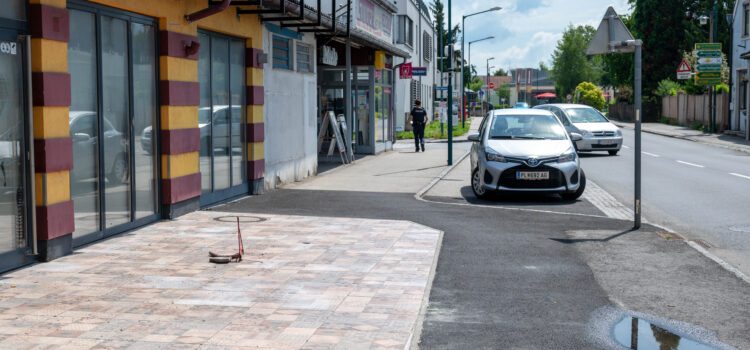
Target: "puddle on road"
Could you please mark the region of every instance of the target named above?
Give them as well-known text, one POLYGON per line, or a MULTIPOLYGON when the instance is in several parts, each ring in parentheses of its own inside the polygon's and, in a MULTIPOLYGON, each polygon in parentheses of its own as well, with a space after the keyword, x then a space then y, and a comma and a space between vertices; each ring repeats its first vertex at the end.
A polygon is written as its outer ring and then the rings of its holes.
POLYGON ((615 325, 614 332, 615 340, 620 344, 630 349, 647 350, 709 350, 715 348, 688 338, 682 337, 668 330, 641 319, 627 316, 615 325))

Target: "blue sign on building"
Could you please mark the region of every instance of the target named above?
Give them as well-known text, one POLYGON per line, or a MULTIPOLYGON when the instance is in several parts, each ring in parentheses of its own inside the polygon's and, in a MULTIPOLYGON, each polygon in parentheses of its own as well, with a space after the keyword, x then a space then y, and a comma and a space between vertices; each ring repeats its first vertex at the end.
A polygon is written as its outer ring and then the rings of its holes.
POLYGON ((425 67, 412 67, 412 75, 415 76, 426 76, 427 74, 427 68, 425 67))

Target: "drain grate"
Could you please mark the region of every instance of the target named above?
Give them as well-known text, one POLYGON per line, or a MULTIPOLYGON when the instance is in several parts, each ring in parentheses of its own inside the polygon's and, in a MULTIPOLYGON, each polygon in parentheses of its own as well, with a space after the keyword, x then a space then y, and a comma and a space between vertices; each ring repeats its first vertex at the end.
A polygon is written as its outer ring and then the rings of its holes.
POLYGON ((676 233, 665 231, 657 231, 656 234, 666 240, 684 240, 684 237, 683 237, 676 233))
POLYGON ((238 218, 240 223, 255 223, 269 220, 265 218, 253 216, 241 215, 239 216, 223 216, 214 218, 215 221, 236 223, 238 218))
POLYGON ((694 242, 705 249, 709 249, 712 247, 709 243, 704 240, 700 239, 697 239, 692 241, 694 242))

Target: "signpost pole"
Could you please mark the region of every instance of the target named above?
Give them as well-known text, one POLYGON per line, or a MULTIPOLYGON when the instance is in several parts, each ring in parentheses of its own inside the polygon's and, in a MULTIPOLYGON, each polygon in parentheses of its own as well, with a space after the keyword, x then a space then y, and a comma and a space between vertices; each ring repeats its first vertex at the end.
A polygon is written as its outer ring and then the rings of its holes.
MULTIPOLYGON (((449 57, 448 88, 447 107, 448 113, 448 161, 447 163, 449 166, 453 164, 453 94, 453 88, 452 84, 453 76, 453 56, 452 51, 449 57)), ((450 50, 453 50, 452 35, 452 23, 451 19, 452 13, 451 11, 452 7, 451 0, 448 0, 447 4, 448 10, 448 37, 447 39, 450 50)))
POLYGON ((635 45, 634 71, 635 113, 635 172, 634 215, 634 228, 639 229, 641 225, 641 141, 642 95, 642 79, 641 75, 642 69, 642 44, 641 40, 636 40, 635 45))

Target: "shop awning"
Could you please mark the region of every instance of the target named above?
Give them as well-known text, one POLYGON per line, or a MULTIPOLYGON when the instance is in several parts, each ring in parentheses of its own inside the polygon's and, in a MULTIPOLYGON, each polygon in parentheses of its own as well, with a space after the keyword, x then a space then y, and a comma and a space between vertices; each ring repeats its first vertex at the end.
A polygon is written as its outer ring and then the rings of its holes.
POLYGON ((352 28, 351 31, 352 41, 380 50, 384 51, 394 56, 402 57, 406 59, 412 58, 409 53, 379 39, 363 30, 356 28, 352 28))
POLYGON ((538 99, 551 98, 556 98, 556 94, 547 92, 548 93, 542 93, 535 96, 534 97, 538 99))

